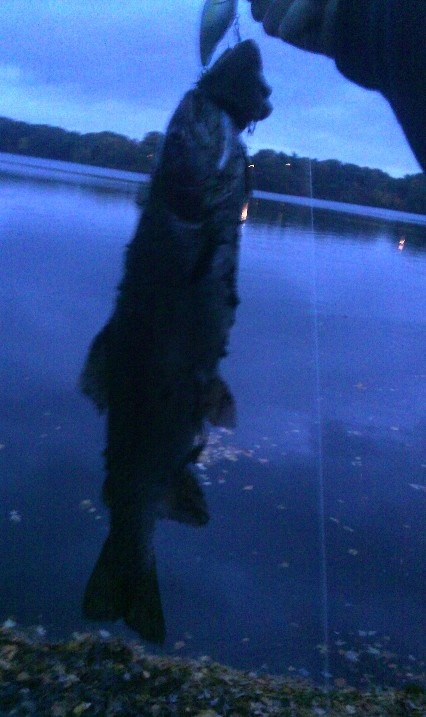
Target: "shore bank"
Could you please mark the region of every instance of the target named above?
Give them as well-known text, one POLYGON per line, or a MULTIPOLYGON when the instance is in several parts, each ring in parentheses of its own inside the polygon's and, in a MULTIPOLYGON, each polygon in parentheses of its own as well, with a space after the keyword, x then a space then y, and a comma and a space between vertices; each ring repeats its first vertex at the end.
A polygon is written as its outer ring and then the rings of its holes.
POLYGON ((348 687, 326 691, 304 680, 292 680, 282 677, 235 670, 211 661, 207 656, 196 661, 173 657, 156 657, 148 655, 141 644, 89 633, 75 635, 67 642, 49 643, 24 631, 3 627, 0 631, 0 715, 30 715, 60 717, 75 716, 149 715, 164 717, 171 715, 195 717, 266 717, 270 715, 282 717, 346 717, 350 715, 376 717, 426 716, 425 690, 415 684, 400 690, 376 688, 363 692, 348 687))

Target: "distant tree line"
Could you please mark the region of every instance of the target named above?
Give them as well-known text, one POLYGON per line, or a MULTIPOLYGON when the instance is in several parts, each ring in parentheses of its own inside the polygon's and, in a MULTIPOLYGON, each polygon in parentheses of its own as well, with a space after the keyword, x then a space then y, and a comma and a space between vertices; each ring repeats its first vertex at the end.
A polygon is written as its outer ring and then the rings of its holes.
MULTIPOLYGON (((368 168, 333 160, 318 161, 266 149, 258 152, 252 157, 254 189, 300 196, 312 196, 323 199, 360 204, 426 214, 426 176, 421 173, 394 179, 381 170, 368 168)), ((145 173, 151 173, 164 135, 159 132, 149 132, 142 140, 132 139, 113 132, 88 133, 83 134, 45 125, 34 125, 0 117, 0 151, 145 173)))
POLYGON ((163 136, 160 132, 149 132, 142 141, 131 139, 116 133, 111 132, 89 133, 83 134, 45 125, 33 125, 0 117, 0 152, 6 152, 21 155, 32 156, 144 173, 150 173, 154 167, 155 156, 163 136))
POLYGON ((316 198, 392 209, 416 213, 426 214, 426 176, 421 173, 400 178, 393 178, 383 171, 332 160, 321 161, 262 149, 252 157, 254 168, 254 176, 253 183, 256 189, 299 196, 310 196, 312 191, 312 196, 316 198))

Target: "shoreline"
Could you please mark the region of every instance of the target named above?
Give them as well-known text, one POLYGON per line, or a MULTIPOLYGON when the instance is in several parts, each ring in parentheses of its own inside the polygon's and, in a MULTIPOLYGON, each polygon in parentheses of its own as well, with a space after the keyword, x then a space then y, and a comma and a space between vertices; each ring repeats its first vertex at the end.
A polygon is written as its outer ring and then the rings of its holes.
MULTIPOLYGON (((124 170, 120 170, 88 164, 79 164, 71 162, 0 152, 0 176, 24 177, 88 186, 98 186, 137 195, 137 203, 143 205, 150 183, 150 175, 124 170)), ((308 207, 319 210, 334 211, 388 221, 399 221, 422 226, 426 226, 426 215, 366 205, 349 203, 304 196, 291 195, 252 189, 252 200, 262 200, 308 207)))
POLYGON ((303 717, 314 716, 341 717, 350 715, 384 717, 424 716, 426 712, 426 694, 423 687, 413 684, 401 689, 375 687, 362 691, 349 687, 324 689, 305 680, 238 670, 213 662, 208 657, 192 660, 179 657, 161 657, 148 655, 141 644, 114 637, 105 638, 93 633, 75 633, 70 640, 51 643, 30 636, 28 632, 2 626, 0 630, 0 715, 50 715, 54 717, 108 715, 151 715, 162 717, 171 715, 195 717, 268 717, 303 717))

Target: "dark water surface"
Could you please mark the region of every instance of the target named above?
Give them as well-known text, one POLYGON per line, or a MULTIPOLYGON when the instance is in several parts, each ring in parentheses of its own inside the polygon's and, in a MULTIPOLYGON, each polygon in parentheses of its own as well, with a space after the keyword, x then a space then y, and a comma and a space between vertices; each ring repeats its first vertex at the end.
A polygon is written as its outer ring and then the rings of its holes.
MULTIPOLYGON (((425 670, 426 400, 426 225, 344 214, 283 204, 253 202, 250 219, 243 228, 240 274, 240 306, 223 370, 238 404, 238 427, 234 433, 216 432, 211 435, 208 464, 200 471, 212 516, 207 528, 196 529, 164 521, 158 524, 156 539, 157 561, 168 633, 165 653, 193 656, 208 655, 233 666, 313 676, 316 681, 345 679, 354 684, 396 684, 422 679, 425 670)), ((0 621, 12 618, 22 625, 43 626, 49 639, 69 636, 74 630, 103 629, 131 636, 121 625, 90 625, 81 618, 81 596, 106 532, 108 518, 99 498, 103 474, 104 421, 75 388, 89 342, 110 313, 122 266, 123 247, 132 235, 139 215, 133 197, 97 186, 85 187, 3 174, 0 178, 0 445, 0 621)))

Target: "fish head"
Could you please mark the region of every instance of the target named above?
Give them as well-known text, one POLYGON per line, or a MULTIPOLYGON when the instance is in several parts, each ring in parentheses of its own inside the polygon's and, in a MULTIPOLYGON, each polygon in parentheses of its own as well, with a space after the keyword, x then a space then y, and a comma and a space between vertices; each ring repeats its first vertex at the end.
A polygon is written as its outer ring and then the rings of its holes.
POLYGON ((222 54, 209 71, 204 74, 198 84, 199 89, 205 93, 211 101, 230 115, 240 132, 252 123, 260 121, 268 117, 273 110, 269 98, 272 90, 265 80, 260 52, 256 43, 252 40, 246 40, 227 50, 222 54))

